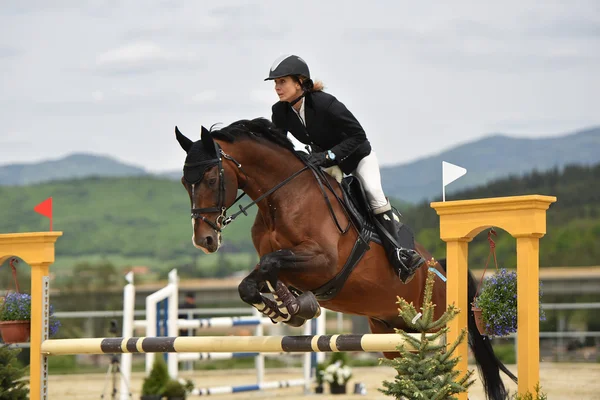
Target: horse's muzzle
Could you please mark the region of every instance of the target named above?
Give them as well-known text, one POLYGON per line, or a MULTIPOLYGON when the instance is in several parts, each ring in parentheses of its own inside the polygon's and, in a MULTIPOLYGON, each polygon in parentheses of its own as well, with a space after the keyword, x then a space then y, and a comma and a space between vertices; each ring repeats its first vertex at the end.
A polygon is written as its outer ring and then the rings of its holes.
POLYGON ((208 254, 216 252, 219 248, 221 243, 221 237, 220 233, 211 228, 207 229, 202 229, 202 224, 199 223, 199 221, 193 220, 193 234, 192 239, 193 245, 208 254))

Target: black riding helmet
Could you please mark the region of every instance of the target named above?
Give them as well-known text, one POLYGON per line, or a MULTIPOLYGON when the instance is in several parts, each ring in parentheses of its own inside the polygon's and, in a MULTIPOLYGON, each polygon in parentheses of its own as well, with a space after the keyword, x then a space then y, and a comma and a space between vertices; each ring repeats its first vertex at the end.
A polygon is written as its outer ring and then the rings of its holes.
POLYGON ((274 62, 270 69, 269 76, 263 80, 265 81, 287 76, 296 76, 301 75, 309 79, 310 79, 310 72, 307 64, 301 57, 294 55, 285 55, 277 58, 274 62))

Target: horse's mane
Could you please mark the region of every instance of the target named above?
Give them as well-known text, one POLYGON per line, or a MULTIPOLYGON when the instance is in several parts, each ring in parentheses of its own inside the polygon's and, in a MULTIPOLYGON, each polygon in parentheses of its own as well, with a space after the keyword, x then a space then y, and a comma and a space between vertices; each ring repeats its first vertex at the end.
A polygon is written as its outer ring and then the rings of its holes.
POLYGON ((264 138, 270 142, 285 148, 293 152, 295 151, 294 145, 283 131, 278 128, 270 121, 264 118, 256 118, 251 120, 245 119, 239 120, 221 129, 213 130, 214 126, 210 130, 213 138, 220 139, 232 143, 241 138, 252 138, 250 139, 264 138))

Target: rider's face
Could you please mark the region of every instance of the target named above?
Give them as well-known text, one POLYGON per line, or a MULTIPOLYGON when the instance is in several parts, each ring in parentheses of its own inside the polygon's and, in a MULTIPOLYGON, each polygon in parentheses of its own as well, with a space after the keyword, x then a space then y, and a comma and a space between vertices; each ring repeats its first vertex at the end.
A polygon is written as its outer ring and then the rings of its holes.
POLYGON ((302 94, 301 86, 290 77, 286 75, 286 77, 277 78, 274 80, 275 86, 275 90, 278 96, 280 101, 290 102, 294 100, 302 94))

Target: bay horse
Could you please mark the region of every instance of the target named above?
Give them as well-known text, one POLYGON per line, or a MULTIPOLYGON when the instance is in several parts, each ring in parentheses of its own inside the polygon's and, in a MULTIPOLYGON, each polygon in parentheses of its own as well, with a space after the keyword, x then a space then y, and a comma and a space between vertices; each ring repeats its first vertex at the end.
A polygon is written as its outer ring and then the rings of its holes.
MULTIPOLYGON (((357 181, 350 185, 351 177, 347 177, 340 183, 306 161, 305 153, 296 151, 292 142, 266 118, 237 121, 223 128, 209 131, 202 126, 200 140, 192 141, 175 128, 176 139, 186 153, 181 181, 191 199, 192 245, 208 254, 216 252, 222 244, 221 231, 254 204, 259 208, 251 231, 252 240, 261 261, 238 285, 240 298, 276 322, 297 326, 319 315, 321 306, 338 312, 368 317, 371 333, 394 333, 397 327, 412 332, 398 315, 397 295, 414 305, 417 310, 421 308, 428 267, 419 268, 410 282, 403 283, 388 261, 386 254, 368 220, 360 209, 360 191, 356 191, 357 181), (227 210, 245 194, 253 201, 228 217, 227 210), (273 294, 273 300, 262 295, 269 292, 273 294), (354 186, 354 202, 351 194, 354 186)), ((477 330, 473 314, 469 313, 469 342, 488 398, 495 400, 505 399, 507 394, 499 373, 500 369, 516 382, 516 378, 496 357, 490 343, 477 330)), ((446 285, 438 283, 434 287, 433 300, 437 319, 446 309, 446 285)), ((445 261, 439 260, 429 264, 445 277, 445 261)), ((415 248, 427 260, 433 260, 432 255, 417 242, 415 248)), ((469 275, 469 295, 472 299, 476 289, 474 277, 469 275)), ((397 357, 398 353, 383 353, 386 358, 397 357)))

